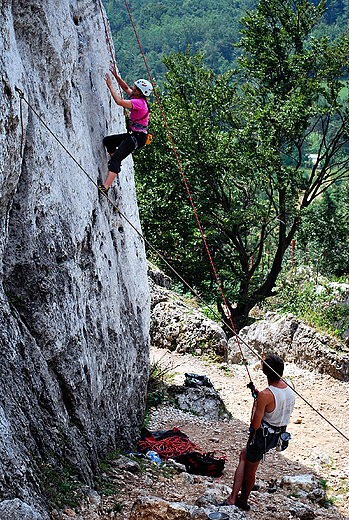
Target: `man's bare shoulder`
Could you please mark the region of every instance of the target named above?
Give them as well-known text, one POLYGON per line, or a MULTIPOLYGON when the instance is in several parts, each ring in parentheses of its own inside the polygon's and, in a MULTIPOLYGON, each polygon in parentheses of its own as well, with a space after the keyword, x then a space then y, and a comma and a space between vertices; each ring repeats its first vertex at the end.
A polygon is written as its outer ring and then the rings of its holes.
POLYGON ((267 404, 274 401, 274 397, 273 394, 269 388, 265 388, 265 389, 260 391, 258 395, 258 397, 262 402, 267 404))

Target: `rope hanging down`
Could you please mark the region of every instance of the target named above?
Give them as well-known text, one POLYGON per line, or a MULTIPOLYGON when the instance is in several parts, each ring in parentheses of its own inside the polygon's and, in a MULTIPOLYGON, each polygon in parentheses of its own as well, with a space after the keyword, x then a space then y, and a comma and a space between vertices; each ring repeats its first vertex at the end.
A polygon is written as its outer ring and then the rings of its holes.
POLYGON ((157 94, 149 68, 138 36, 127 1, 124 0, 137 41, 148 73, 159 108, 161 113, 172 148, 189 198, 191 206, 193 210, 207 254, 213 271, 216 282, 218 286, 231 327, 236 337, 238 346, 251 384, 252 380, 248 367, 247 362, 244 355, 236 332, 222 287, 218 277, 214 263, 209 249, 206 240, 190 191, 187 181, 178 156, 177 151, 172 138, 159 98, 157 94))
MULTIPOLYGON (((205 301, 183 278, 160 253, 142 234, 118 207, 104 192, 100 190, 97 184, 93 179, 74 157, 66 147, 54 133, 45 122, 34 108, 25 97, 23 91, 17 87, 14 88, 18 92, 20 99, 20 105, 24 101, 37 117, 42 124, 76 164, 83 172, 99 191, 108 201, 113 207, 125 220, 138 235, 149 247, 164 263, 174 274, 194 295, 201 302, 222 322, 222 317, 213 309, 205 301)), ((343 433, 304 398, 301 394, 288 384, 285 379, 281 378, 295 393, 299 397, 316 413, 324 420, 343 437, 349 442, 349 438, 343 433)), ((227 325, 229 329, 241 343, 242 343, 257 357, 263 362, 263 359, 258 352, 253 349, 243 338, 239 337, 234 328, 234 330, 227 325)), ((271 370, 276 374, 275 370, 268 365, 271 370)), ((20 111, 22 115, 22 107, 20 111)), ((21 120, 22 126, 23 128, 23 123, 21 120)))

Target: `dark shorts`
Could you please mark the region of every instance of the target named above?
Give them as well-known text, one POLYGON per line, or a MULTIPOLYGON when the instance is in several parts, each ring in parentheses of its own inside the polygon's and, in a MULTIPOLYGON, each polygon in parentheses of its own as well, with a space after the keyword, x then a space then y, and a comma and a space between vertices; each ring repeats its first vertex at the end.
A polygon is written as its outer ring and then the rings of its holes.
POLYGON ((139 150, 145 146, 147 138, 147 132, 133 132, 131 133, 126 133, 107 136, 103 139, 103 143, 109 154, 113 154, 110 160, 109 167, 109 171, 119 174, 121 167, 121 161, 137 149, 139 150))
POLYGON ((264 453, 276 447, 280 433, 268 433, 266 437, 264 437, 262 427, 257 430, 255 437, 253 434, 253 430, 250 429, 250 434, 246 449, 246 459, 250 462, 254 463, 260 461, 263 457, 264 453))

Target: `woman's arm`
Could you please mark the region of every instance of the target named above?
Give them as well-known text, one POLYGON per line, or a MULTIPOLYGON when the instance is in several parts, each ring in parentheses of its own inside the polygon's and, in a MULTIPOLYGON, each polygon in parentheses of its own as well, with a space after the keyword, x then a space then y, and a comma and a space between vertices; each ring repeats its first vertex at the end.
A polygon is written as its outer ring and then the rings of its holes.
POLYGON ((132 102, 129 100, 125 100, 118 94, 117 93, 112 84, 111 78, 110 78, 109 74, 105 74, 105 80, 113 98, 118 105, 123 107, 126 108, 132 108, 132 102))
POLYGON ((130 96, 132 93, 132 89, 127 85, 125 81, 122 80, 120 76, 117 75, 115 64, 112 64, 110 67, 110 71, 113 75, 122 89, 126 94, 130 96))

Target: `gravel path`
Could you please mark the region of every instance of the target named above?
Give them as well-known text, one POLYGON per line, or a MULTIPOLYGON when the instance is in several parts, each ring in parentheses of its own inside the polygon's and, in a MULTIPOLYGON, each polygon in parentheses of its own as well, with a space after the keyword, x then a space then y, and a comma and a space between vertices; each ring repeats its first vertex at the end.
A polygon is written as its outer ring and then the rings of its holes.
MULTIPOLYGON (((296 404, 288 430, 292 436, 289 448, 281 454, 273 451, 268 454, 264 463, 260 464, 257 474, 262 492, 254 494, 251 510, 247 515, 250 519, 262 520, 271 519, 285 520, 290 518, 289 509, 295 501, 299 501, 298 497, 289 497, 281 490, 271 495, 265 492, 265 485, 272 478, 277 478, 279 483, 283 475, 296 475, 313 473, 319 479, 326 481, 327 495, 335 503, 326 509, 311 503, 316 518, 327 519, 349 519, 349 441, 345 439, 301 399, 297 397, 296 404)), ((252 404, 251 392, 245 387, 249 380, 245 366, 219 364, 190 355, 181 355, 162 349, 151 348, 151 361, 159 361, 163 367, 171 367, 171 371, 175 374, 173 384, 183 384, 185 371, 208 376, 234 418, 228 422, 207 421, 189 413, 181 412, 171 407, 162 407, 152 410, 150 429, 171 429, 175 426, 182 430, 193 441, 206 451, 221 450, 227 453, 229 459, 220 483, 231 486, 240 450, 245 445, 252 404)), ((348 437, 349 431, 349 384, 300 368, 293 364, 286 363, 284 376, 292 379, 298 392, 348 437)), ((266 388, 266 378, 257 366, 249 368, 253 381, 258 389, 266 388)), ((188 490, 184 490, 184 494, 188 500, 188 490)), ((193 488, 190 493, 195 494, 193 488)))

